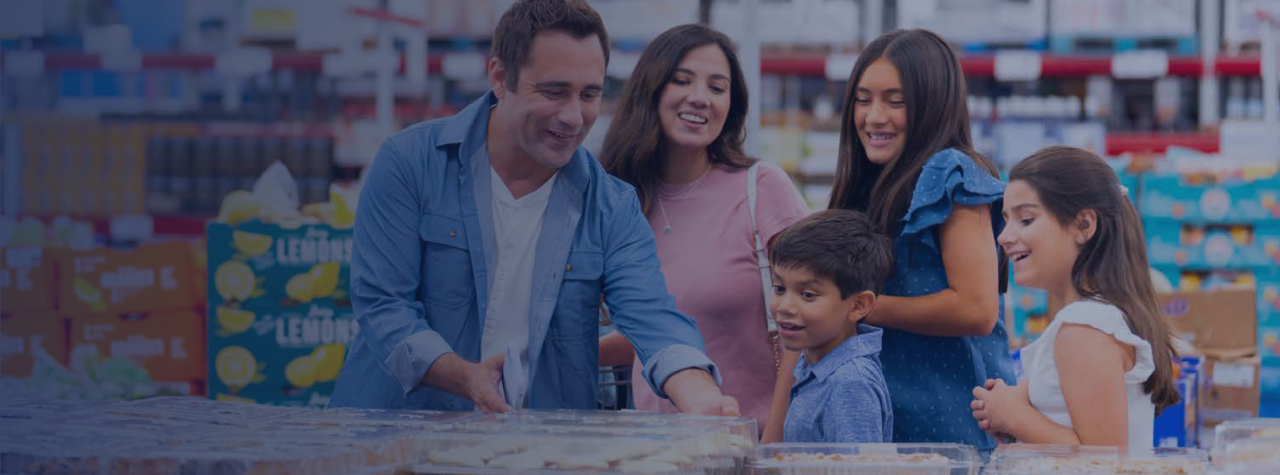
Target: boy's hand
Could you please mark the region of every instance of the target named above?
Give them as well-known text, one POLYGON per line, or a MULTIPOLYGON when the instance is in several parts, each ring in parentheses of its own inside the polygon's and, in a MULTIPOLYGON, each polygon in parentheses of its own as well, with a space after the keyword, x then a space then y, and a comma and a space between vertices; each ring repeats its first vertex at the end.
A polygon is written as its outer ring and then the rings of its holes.
POLYGON ((971 403, 972 415, 978 422, 980 428, 994 435, 1003 434, 1011 434, 1014 430, 1015 421, 1019 419, 1019 413, 1031 408, 1025 390, 1018 386, 1008 386, 1001 380, 989 380, 981 387, 975 387, 973 391, 974 399, 971 403))

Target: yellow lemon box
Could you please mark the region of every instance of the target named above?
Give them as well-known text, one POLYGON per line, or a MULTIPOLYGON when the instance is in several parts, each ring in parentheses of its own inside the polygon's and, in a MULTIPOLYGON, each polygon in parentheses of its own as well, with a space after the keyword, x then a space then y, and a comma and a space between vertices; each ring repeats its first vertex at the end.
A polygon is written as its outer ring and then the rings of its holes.
POLYGON ((256 305, 273 305, 283 307, 300 307, 317 300, 336 307, 351 307, 348 291, 349 266, 353 240, 351 229, 335 229, 327 225, 301 225, 291 228, 254 221, 233 225, 213 223, 208 226, 206 236, 208 248, 206 255, 208 288, 207 296, 210 310, 219 306, 235 307, 251 302, 256 305))
POLYGON ((301 307, 264 306, 249 302, 238 307, 218 306, 212 309, 207 330, 208 337, 209 395, 212 399, 308 407, 326 407, 345 357, 347 348, 359 332, 359 326, 349 309, 338 309, 322 302, 313 302, 301 307))
POLYGON ((212 223, 206 227, 207 318, 209 397, 213 399, 309 407, 325 407, 346 354, 346 348, 360 329, 352 313, 348 287, 353 231, 322 224, 284 226, 251 220, 236 224, 212 223))

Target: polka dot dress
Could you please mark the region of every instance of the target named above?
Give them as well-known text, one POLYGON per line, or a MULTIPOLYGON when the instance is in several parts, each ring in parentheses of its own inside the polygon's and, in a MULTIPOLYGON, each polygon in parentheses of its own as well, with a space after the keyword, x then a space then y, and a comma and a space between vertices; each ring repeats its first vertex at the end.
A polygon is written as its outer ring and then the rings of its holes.
MULTIPOLYGON (((1008 336, 1002 320, 998 322, 990 335, 979 337, 936 337, 885 328, 881 359, 894 410, 894 442, 963 443, 985 450, 994 449, 995 441, 978 427, 969 410, 972 388, 991 378, 1002 378, 1010 382, 1015 381, 1007 344, 1008 336)), ((981 168, 969 156, 949 148, 930 158, 915 185, 910 207, 899 223, 900 229, 894 239, 896 267, 885 286, 885 295, 918 296, 940 291, 948 287, 937 234, 955 205, 990 205, 998 211, 993 214, 993 233, 998 234, 1004 224, 998 213, 1005 184, 981 168)))

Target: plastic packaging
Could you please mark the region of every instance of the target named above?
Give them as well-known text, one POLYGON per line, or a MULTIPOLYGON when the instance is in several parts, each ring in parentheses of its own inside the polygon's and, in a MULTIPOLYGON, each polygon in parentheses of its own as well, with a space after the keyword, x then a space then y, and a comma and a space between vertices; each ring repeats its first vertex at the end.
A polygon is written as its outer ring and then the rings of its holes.
POLYGON ((972 447, 954 444, 771 444, 758 447, 751 463, 752 474, 802 475, 852 475, 868 473, 891 475, 977 475, 981 467, 981 459, 972 447))
POLYGON ((986 475, 1116 475, 1125 474, 1148 475, 1197 475, 1206 474, 1208 469, 1208 459, 1205 451, 1198 449, 1172 448, 1138 449, 1124 451, 1114 447, 1019 444, 999 446, 993 453, 990 462, 984 471, 986 475))

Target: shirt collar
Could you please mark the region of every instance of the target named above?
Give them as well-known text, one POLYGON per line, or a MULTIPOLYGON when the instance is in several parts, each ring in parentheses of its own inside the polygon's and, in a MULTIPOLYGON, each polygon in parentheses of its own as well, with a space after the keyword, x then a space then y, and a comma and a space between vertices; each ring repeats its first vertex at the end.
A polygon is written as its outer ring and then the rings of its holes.
MULTIPOLYGON (((484 132, 487 128, 490 108, 498 102, 495 94, 490 91, 453 116, 447 119, 444 128, 436 142, 440 145, 454 145, 474 142, 479 140, 483 143, 484 132)), ((470 152, 463 155, 469 156, 470 152)))
POLYGON ((856 358, 871 356, 881 353, 883 330, 879 328, 861 323, 857 323, 857 334, 843 342, 835 349, 814 365, 808 365, 802 354, 793 372, 797 382, 806 381, 811 375, 819 379, 825 379, 835 372, 839 367, 856 358))

